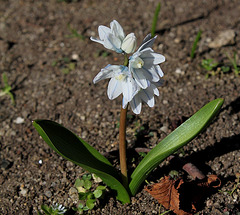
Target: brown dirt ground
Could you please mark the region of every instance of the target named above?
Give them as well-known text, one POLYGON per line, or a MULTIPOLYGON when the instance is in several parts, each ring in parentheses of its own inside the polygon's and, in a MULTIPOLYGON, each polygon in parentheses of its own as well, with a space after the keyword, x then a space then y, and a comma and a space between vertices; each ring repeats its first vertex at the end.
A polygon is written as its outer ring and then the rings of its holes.
MULTIPOLYGON (((119 118, 120 98, 113 101, 108 100, 106 93, 107 80, 93 86, 92 80, 99 70, 109 64, 118 64, 123 62, 121 56, 111 52, 108 56, 104 58, 105 48, 90 41, 88 37, 97 35, 97 28, 100 24, 107 25, 114 19, 119 21, 126 33, 134 32, 138 39, 138 44, 150 32, 152 19, 157 2, 152 0, 140 1, 83 0, 70 2, 21 0, 0 0, 0 73, 6 72, 16 99, 16 107, 12 106, 9 97, 0 97, 0 161, 1 165, 0 176, 0 214, 36 214, 42 204, 50 205, 57 202, 69 208, 76 204, 76 199, 71 198, 69 191, 76 179, 84 170, 61 158, 48 147, 33 128, 31 121, 35 119, 49 119, 59 122, 80 136, 101 152, 117 150, 118 134, 117 123, 119 118), (84 36, 84 40, 66 37, 71 34, 68 24, 84 36), (63 74, 63 69, 70 63, 64 62, 63 58, 68 58, 76 66, 67 74, 63 74), (15 123, 16 117, 22 117, 25 121, 21 124, 15 123), (42 166, 38 163, 42 159, 42 166)), ((240 5, 238 0, 228 0, 204 1, 173 0, 163 1, 157 28, 158 37, 153 48, 167 58, 163 66, 165 85, 160 88, 160 95, 156 100, 156 105, 152 109, 144 105, 140 115, 136 116, 129 110, 129 123, 127 133, 129 147, 152 147, 171 132, 172 123, 178 119, 190 116, 210 100, 221 97, 225 99, 223 108, 219 115, 205 131, 184 148, 183 158, 195 164, 206 174, 217 174, 222 180, 222 191, 232 190, 235 184, 235 174, 240 172, 239 166, 240 158, 240 96, 240 78, 231 72, 206 79, 205 72, 199 65, 204 58, 212 58, 224 64, 230 63, 225 53, 240 55, 240 15, 239 17, 240 5), (236 35, 234 43, 212 49, 208 47, 208 42, 215 39, 218 34, 228 29, 233 29, 236 35), (203 33, 196 52, 196 58, 190 62, 189 54, 196 35, 200 28, 203 33), (135 135, 138 130, 138 125, 144 126, 144 130, 135 135)), ((100 202, 91 214, 156 214, 165 210, 146 192, 142 188, 130 204, 122 205, 109 195, 104 201, 100 202)), ((240 187, 231 195, 218 190, 206 199, 199 214, 240 214, 240 187)), ((155 182, 174 168, 181 172, 181 169, 172 163, 156 170, 148 180, 155 182)), ((132 165, 130 158, 128 165, 132 165)), ((4 84, 0 82, 0 88, 4 84)))

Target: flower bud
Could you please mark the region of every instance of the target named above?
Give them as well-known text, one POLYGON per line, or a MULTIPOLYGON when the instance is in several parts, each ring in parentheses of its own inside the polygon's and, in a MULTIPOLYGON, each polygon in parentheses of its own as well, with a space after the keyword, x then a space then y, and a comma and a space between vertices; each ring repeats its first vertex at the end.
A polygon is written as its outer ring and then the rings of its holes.
POLYGON ((121 48, 124 52, 128 54, 134 52, 136 48, 136 38, 134 34, 135 33, 132 33, 128 34, 125 38, 122 43, 121 48))

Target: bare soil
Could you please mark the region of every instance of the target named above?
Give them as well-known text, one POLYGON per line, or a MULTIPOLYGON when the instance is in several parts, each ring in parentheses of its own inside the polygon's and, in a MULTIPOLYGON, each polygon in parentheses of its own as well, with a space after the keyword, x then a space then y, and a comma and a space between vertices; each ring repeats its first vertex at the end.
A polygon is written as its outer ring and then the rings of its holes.
MULTIPOLYGON (((46 145, 32 126, 32 119, 50 119, 62 124, 74 132, 103 153, 118 149, 118 124, 121 102, 120 98, 110 102, 106 94, 107 80, 93 86, 92 80, 99 71, 108 64, 122 64, 122 56, 108 51, 104 47, 89 40, 89 36, 97 36, 98 25, 108 25, 114 18, 122 25, 126 33, 134 32, 138 39, 138 44, 150 32, 153 15, 157 2, 151 0, 139 1, 86 0, 63 2, 55 0, 46 1, 20 0, 0 0, 0 73, 6 72, 16 100, 16 106, 12 105, 9 96, 0 97, 0 214, 36 214, 42 204, 51 205, 56 202, 68 208, 77 204, 77 200, 69 192, 75 181, 84 170, 61 158, 46 145), (75 30, 85 38, 71 37, 71 28, 75 30), (19 125, 16 120, 19 116, 25 120, 19 125)), ((128 147, 143 147, 152 148, 170 132, 176 123, 190 116, 207 103, 216 98, 224 98, 225 102, 220 114, 206 130, 183 149, 179 155, 182 159, 193 163, 205 174, 217 174, 222 181, 222 187, 206 198, 199 214, 240 214, 240 190, 239 186, 231 196, 226 191, 232 190, 236 184, 236 174, 240 172, 240 93, 240 78, 231 71, 225 74, 212 76, 206 79, 206 71, 199 66, 202 60, 211 58, 224 65, 229 65, 228 53, 232 56, 235 51, 240 57, 240 2, 236 0, 196 1, 163 0, 157 28, 157 39, 152 49, 166 57, 166 62, 162 64, 165 83, 161 88, 154 109, 144 105, 141 114, 136 116, 129 110, 127 135, 128 147), (229 29, 234 31, 235 37, 227 44, 211 49, 208 44, 216 39, 218 34, 229 29), (193 42, 199 30, 203 31, 194 59, 190 60, 190 53, 193 42)), ((100 201, 91 214, 156 214, 165 210, 142 187, 137 195, 132 198, 132 203, 124 205, 117 201, 108 193, 105 199, 100 201)), ((183 174, 182 169, 177 163, 165 163, 155 171, 148 180, 155 182, 174 169, 183 174)), ((129 158, 129 166, 134 167, 135 163, 129 158)), ((2 80, 0 88, 4 87, 2 80)))

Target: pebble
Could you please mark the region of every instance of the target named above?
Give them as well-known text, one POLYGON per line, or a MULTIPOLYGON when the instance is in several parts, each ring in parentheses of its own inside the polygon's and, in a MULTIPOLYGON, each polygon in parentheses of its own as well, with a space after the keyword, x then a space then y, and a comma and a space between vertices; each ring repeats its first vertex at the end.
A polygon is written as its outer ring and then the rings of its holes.
POLYGON ((78 192, 76 188, 72 187, 69 189, 69 195, 71 199, 75 202, 79 201, 78 200, 78 192))
POLYGON ((5 170, 9 168, 11 164, 9 161, 3 159, 1 163, 1 169, 5 169, 5 170))
POLYGON ((13 122, 17 124, 21 124, 24 123, 24 119, 21 117, 17 117, 13 122))
POLYGON ((163 126, 159 129, 162 131, 166 133, 168 132, 168 127, 167 126, 163 126))
POLYGON ((74 60, 78 60, 79 58, 78 54, 72 54, 72 59, 74 60))
POLYGON ((216 38, 211 42, 207 45, 211 48, 217 48, 227 45, 231 45, 235 43, 235 34, 234 30, 230 29, 228 30, 227 30, 220 32, 216 38))
POLYGON ((21 195, 26 196, 26 195, 28 191, 28 189, 20 188, 21 191, 20 192, 21 195))
POLYGON ((167 100, 163 100, 163 104, 165 105, 169 103, 168 102, 167 100))
POLYGON ((46 190, 44 194, 45 194, 49 199, 52 195, 51 191, 47 190, 47 192, 46 190))

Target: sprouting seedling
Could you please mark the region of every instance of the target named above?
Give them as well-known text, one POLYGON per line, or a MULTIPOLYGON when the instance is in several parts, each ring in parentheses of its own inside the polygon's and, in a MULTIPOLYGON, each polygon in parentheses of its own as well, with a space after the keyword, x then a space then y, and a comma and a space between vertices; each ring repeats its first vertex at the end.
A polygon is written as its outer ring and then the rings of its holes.
POLYGON ((228 195, 232 196, 233 194, 236 190, 240 184, 240 173, 236 173, 236 178, 235 182, 236 182, 234 185, 233 189, 229 191, 218 190, 220 191, 218 192, 224 193, 225 191, 228 195))
MULTIPOLYGON (((41 208, 45 215, 59 215, 66 214, 64 213, 68 210, 66 209, 65 208, 65 207, 60 204, 56 203, 55 205, 49 207, 46 205, 42 205, 41 208)), ((38 215, 42 215, 44 214, 39 211, 38 212, 38 215)))
POLYGON ((195 52, 197 48, 197 45, 201 37, 202 32, 203 31, 199 30, 193 44, 190 55, 191 59, 194 59, 195 55, 195 52))
POLYGON ((11 99, 13 105, 15 105, 15 101, 13 93, 11 92, 12 88, 8 83, 8 79, 6 73, 3 73, 2 75, 2 79, 4 86, 0 91, 0 96, 9 95, 11 99))
POLYGON ((203 59, 201 63, 201 66, 209 72, 216 68, 218 66, 218 62, 216 62, 212 59, 203 59))
POLYGON ((67 25, 67 26, 71 33, 70 35, 66 35, 67 38, 78 38, 82 40, 86 39, 85 38, 84 36, 78 33, 76 29, 72 28, 70 24, 67 25))
POLYGON ((83 201, 85 202, 78 203, 80 204, 76 207, 72 209, 79 212, 79 213, 83 213, 83 211, 85 211, 92 210, 94 207, 96 203, 97 199, 101 198, 103 195, 106 189, 106 187, 101 185, 97 186, 94 190, 92 186, 93 186, 92 180, 93 178, 95 182, 100 182, 99 177, 97 177, 94 173, 92 178, 91 174, 86 174, 82 176, 81 179, 79 177, 75 182, 75 186, 78 191, 79 196, 79 200, 83 201))
POLYGON ((226 53, 226 54, 231 63, 233 67, 233 70, 237 77, 239 75, 240 71, 240 69, 237 64, 237 57, 236 52, 234 52, 234 56, 232 59, 228 53, 226 53))
POLYGON ((155 36, 157 21, 158 21, 158 17, 161 7, 161 3, 158 3, 157 7, 156 7, 153 19, 151 32, 151 36, 154 37, 155 36))

